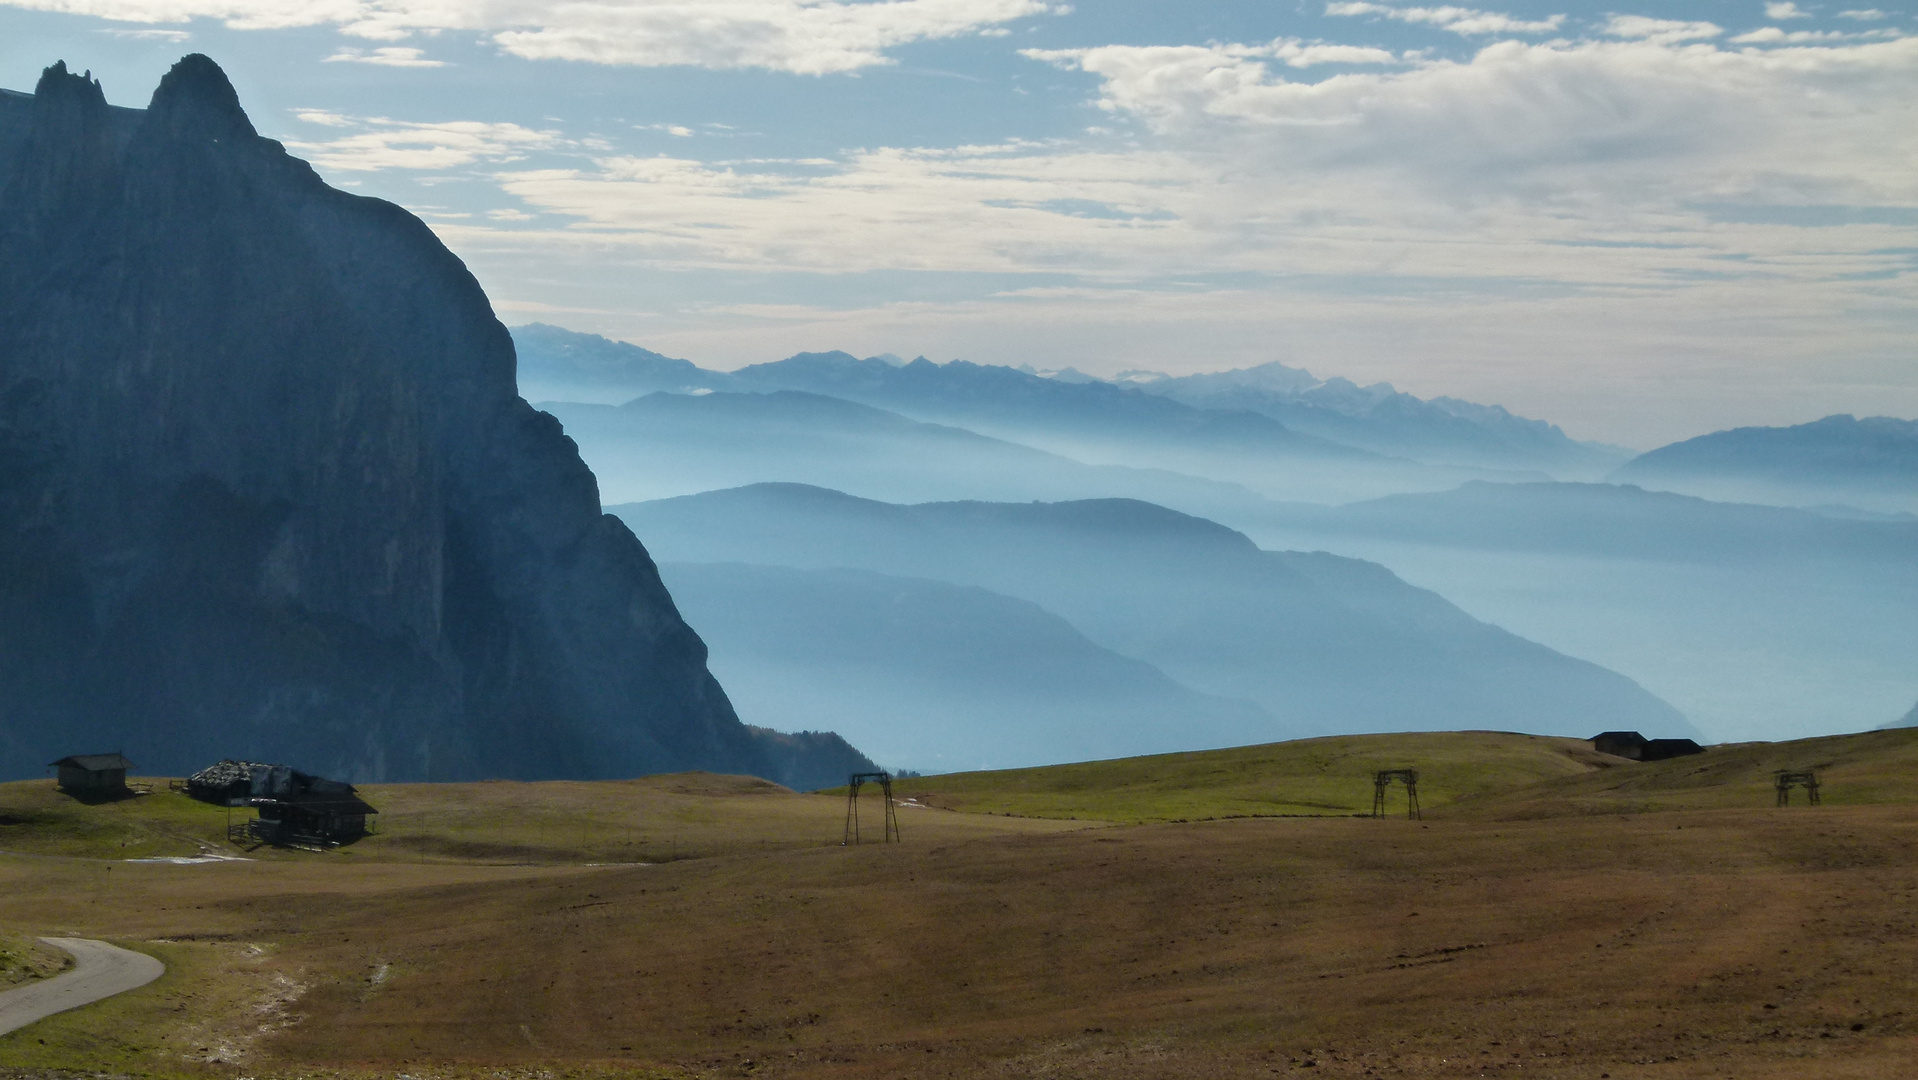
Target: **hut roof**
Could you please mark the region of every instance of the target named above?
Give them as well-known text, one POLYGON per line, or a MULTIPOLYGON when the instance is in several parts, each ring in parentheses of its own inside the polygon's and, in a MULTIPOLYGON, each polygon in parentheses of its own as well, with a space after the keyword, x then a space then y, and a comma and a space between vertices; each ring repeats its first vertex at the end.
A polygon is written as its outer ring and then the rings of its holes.
POLYGON ((49 763, 49 767, 72 767, 91 772, 114 770, 128 770, 136 767, 134 763, 118 753, 110 754, 74 755, 49 763))
POLYGON ((257 767, 269 767, 250 762, 232 759, 222 760, 191 775, 188 779, 189 784, 200 785, 216 788, 223 788, 237 784, 250 782, 253 769, 257 767))

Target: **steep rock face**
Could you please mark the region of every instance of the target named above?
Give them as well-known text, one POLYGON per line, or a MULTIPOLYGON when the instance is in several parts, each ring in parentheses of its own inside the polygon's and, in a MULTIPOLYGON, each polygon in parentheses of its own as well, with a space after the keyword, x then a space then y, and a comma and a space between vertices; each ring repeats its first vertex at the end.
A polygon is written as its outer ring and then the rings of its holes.
POLYGON ((393 205, 336 191, 252 127, 224 75, 207 57, 188 56, 165 77, 144 114, 107 107, 97 82, 50 67, 32 97, 0 97, 0 440, 0 728, 13 775, 81 745, 121 748, 151 771, 176 771, 222 757, 286 760, 353 778, 602 777, 691 768, 753 773, 784 782, 828 782, 851 749, 833 739, 794 745, 741 725, 638 540, 599 506, 596 481, 556 422, 516 396, 513 343, 470 273, 418 220, 393 205))

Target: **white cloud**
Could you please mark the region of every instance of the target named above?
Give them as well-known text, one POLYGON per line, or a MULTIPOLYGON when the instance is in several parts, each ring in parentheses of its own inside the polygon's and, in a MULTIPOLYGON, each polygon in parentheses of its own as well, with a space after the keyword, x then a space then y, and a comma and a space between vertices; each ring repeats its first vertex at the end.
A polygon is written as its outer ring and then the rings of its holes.
MULTIPOLYGON (((1895 275, 1885 288, 1903 296, 1911 229, 1889 224, 1817 228, 1720 220, 1711 205, 1918 205, 1918 178, 1908 168, 1918 137, 1901 123, 1918 95, 1918 41, 1773 53, 1638 42, 1543 45, 1503 42, 1464 62, 1337 76, 1311 85, 1284 82, 1274 46, 1114 47, 1043 56, 1102 76, 1105 107, 1141 117, 1158 136, 1157 146, 1103 150, 1060 143, 870 150, 836 161, 707 163, 683 157, 605 157, 570 168, 502 171, 497 179, 515 202, 573 224, 514 232, 510 243, 623 252, 654 265, 802 272, 903 271, 1076 274, 1084 288, 1205 273, 1458 282, 1465 292, 1495 297, 1523 282, 1623 299, 1683 291, 1716 297, 1895 275)), ((461 248, 498 242, 475 232, 443 232, 461 248)))
POLYGON ((1787 32, 1777 27, 1765 27, 1731 38, 1731 42, 1743 44, 1793 44, 1826 43, 1869 40, 1880 40, 1902 36, 1895 31, 1882 30, 1848 33, 1837 31, 1816 31, 1804 30, 1787 32))
POLYGON ((1774 20, 1785 20, 1811 17, 1810 13, 1800 10, 1792 0, 1784 0, 1784 2, 1766 2, 1765 9, 1767 17, 1774 20))
POLYGON ((1524 20, 1508 15, 1453 6, 1401 8, 1372 2, 1333 2, 1326 5, 1326 14, 1333 16, 1351 16, 1374 15, 1411 23, 1431 25, 1460 35, 1529 34, 1554 32, 1563 24, 1566 15, 1556 14, 1541 20, 1524 20))
POLYGON ((351 118, 328 110, 313 109, 295 110, 296 117, 303 122, 330 127, 344 127, 353 126, 355 122, 351 118))
POLYGON ((343 48, 324 58, 324 62, 350 62, 399 67, 435 68, 445 66, 445 62, 424 58, 424 50, 410 47, 379 47, 368 51, 350 48, 343 48))
POLYGON ((1606 25, 1603 32, 1613 37, 1642 40, 1657 44, 1672 44, 1687 41, 1715 38, 1723 34, 1722 28, 1710 22, 1669 20, 1631 15, 1614 15, 1606 25))
POLYGON ((913 42, 966 35, 1057 10, 1042 0, 629 0, 614 3, 585 0, 117 0, 0 0, 8 6, 91 16, 136 23, 176 23, 198 18, 216 19, 235 29, 254 30, 333 25, 348 35, 375 40, 401 40, 419 32, 454 30, 484 33, 504 51, 523 58, 580 61, 615 65, 759 68, 818 75, 892 63, 885 50, 913 42))
POLYGON ((1372 65, 1397 63, 1400 59, 1389 51, 1377 48, 1318 43, 1308 44, 1295 40, 1281 40, 1272 46, 1269 55, 1285 61, 1290 67, 1303 68, 1330 63, 1372 65))
POLYGON ((134 40, 156 40, 177 43, 189 40, 192 36, 188 31, 157 29, 137 29, 109 28, 99 32, 118 38, 134 40))
POLYGON ((303 121, 330 128, 358 128, 358 132, 323 141, 287 140, 286 145, 326 171, 365 172, 390 169, 441 170, 484 163, 501 164, 522 160, 528 152, 563 147, 567 142, 556 132, 529 129, 516 124, 469 121, 419 123, 380 118, 352 118, 321 110, 304 110, 295 114, 303 121))
POLYGON ((1346 73, 1315 83, 1289 82, 1261 57, 1268 49, 1229 45, 1198 47, 1111 47, 1029 55, 1101 76, 1100 106, 1139 117, 1181 144, 1229 146, 1235 155, 1264 151, 1272 169, 1312 176, 1338 169, 1350 180, 1378 168, 1449 201, 1483 185, 1507 191, 1532 185, 1629 207, 1650 196, 1723 199, 1789 190, 1828 201, 1918 201, 1918 177, 1905 165, 1918 150, 1918 132, 1902 119, 1918 102, 1918 40, 1769 53, 1665 42, 1664 30, 1653 28, 1643 40, 1532 45, 1511 40, 1490 45, 1466 62, 1431 62, 1405 71, 1346 73))
POLYGON ((1853 9, 1839 12, 1838 17, 1861 21, 1876 21, 1883 20, 1889 17, 1888 13, 1878 9, 1853 9))

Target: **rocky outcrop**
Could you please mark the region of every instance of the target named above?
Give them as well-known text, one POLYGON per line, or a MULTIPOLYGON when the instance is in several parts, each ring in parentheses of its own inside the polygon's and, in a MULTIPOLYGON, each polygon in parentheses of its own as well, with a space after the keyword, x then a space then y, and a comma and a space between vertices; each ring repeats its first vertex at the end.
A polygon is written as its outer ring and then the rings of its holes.
POLYGON ((108 107, 97 83, 55 65, 31 96, 0 96, 0 733, 1 771, 17 775, 76 747, 122 749, 154 771, 177 771, 223 756, 287 761, 350 779, 609 777, 694 768, 750 773, 799 785, 830 782, 854 752, 834 738, 788 741, 744 727, 705 666, 705 645, 681 619, 644 548, 618 519, 601 512, 596 481, 557 422, 517 397, 514 346, 474 278, 422 223, 395 205, 330 189, 307 165, 255 132, 222 71, 205 56, 187 56, 165 76, 145 113, 108 107))

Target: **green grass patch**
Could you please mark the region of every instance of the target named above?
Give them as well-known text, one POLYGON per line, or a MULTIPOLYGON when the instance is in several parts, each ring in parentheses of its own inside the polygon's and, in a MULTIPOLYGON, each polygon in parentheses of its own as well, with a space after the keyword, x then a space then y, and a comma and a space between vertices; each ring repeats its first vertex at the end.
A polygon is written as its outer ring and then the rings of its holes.
MULTIPOLYGON (((932 806, 975 813, 1136 823, 1184 821, 1253 816, 1336 816, 1371 813, 1375 773, 1383 769, 1418 768, 1421 805, 1429 812, 1454 802, 1592 772, 1608 762, 1581 740, 1491 732, 1450 732, 1328 737, 1221 750, 1171 754, 1015 770, 951 774, 894 781, 895 795, 932 806)), ((1405 813, 1405 789, 1395 784, 1388 793, 1387 813, 1405 813)))
POLYGON ((102 803, 84 803, 58 790, 53 780, 33 780, 0 784, 0 850, 20 853, 118 859, 196 856, 208 850, 234 851, 225 842, 227 811, 166 789, 164 779, 154 782, 155 792, 102 803))
POLYGON ((168 968, 161 978, 143 987, 49 1017, 0 1037, 0 1065, 23 1070, 68 1070, 87 1075, 106 1073, 162 1078, 196 1078, 233 1075, 231 1069, 191 1060, 184 1051, 190 1028, 182 1006, 191 986, 219 986, 220 962, 209 947, 116 940, 119 945, 159 957, 168 968))
MULTIPOLYGON (((1509 790, 1469 804, 1471 813, 1510 818, 1590 813, 1625 813, 1704 809, 1761 808, 1776 805, 1775 772, 1815 770, 1819 779, 1822 805, 1831 806, 1918 803, 1918 729, 1899 729, 1772 743, 1725 744, 1708 748, 1703 754, 1650 763, 1628 763, 1598 772, 1509 790)), ((1795 787, 1790 794, 1792 806, 1806 807, 1806 792, 1795 787)))
POLYGON ((0 932, 0 990, 39 981, 57 976, 71 966, 71 958, 62 951, 43 944, 34 935, 0 932))
MULTIPOLYGON (((553 864, 663 862, 838 844, 842 836, 844 800, 798 793, 758 778, 686 772, 620 781, 487 782, 361 785, 360 794, 380 811, 372 834, 327 851, 276 849, 248 840, 236 845, 225 840, 229 811, 168 790, 164 780, 154 782, 155 792, 99 805, 77 801, 43 780, 0 784, 0 852, 108 859, 191 857, 210 852, 259 860, 321 860, 342 864, 399 863, 553 864)), ((942 821, 935 831, 955 837, 1039 828, 1039 822, 995 824, 977 818, 942 821)), ((242 822, 252 811, 235 808, 230 820, 242 822)))

